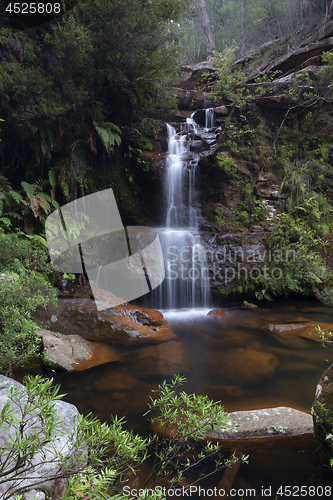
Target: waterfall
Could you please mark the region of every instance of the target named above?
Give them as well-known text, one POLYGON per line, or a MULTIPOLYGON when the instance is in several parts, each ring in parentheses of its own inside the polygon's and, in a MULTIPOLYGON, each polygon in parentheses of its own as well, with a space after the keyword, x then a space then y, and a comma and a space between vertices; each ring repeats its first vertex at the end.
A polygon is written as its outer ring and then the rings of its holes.
POLYGON ((167 124, 168 136, 168 157, 166 161, 166 178, 167 202, 166 225, 167 228, 180 226, 184 222, 180 219, 184 215, 183 201, 184 161, 183 157, 187 150, 186 145, 186 136, 184 135, 179 136, 176 132, 174 128, 167 124))
POLYGON ((205 110, 205 127, 206 129, 213 128, 215 125, 215 117, 214 110, 211 108, 209 108, 205 110))
MULTIPOLYGON (((165 226, 159 229, 159 235, 164 257, 166 272, 166 279, 156 292, 152 292, 153 307, 161 309, 173 309, 203 307, 208 306, 210 301, 208 269, 205 264, 205 252, 200 240, 199 227, 199 216, 198 195, 196 187, 196 182, 199 155, 194 155, 190 152, 186 131, 178 134, 171 125, 167 125, 168 137, 168 154, 166 162, 166 170, 164 190, 164 198, 166 206, 165 226)), ((192 119, 186 122, 196 132, 198 127, 192 119)))

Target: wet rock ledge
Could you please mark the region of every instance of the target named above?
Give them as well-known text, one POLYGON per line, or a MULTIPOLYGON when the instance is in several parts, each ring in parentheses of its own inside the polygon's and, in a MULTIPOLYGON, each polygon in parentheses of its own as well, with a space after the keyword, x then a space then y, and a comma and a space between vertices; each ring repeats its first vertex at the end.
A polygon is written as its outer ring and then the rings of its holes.
POLYGON ((164 319, 161 312, 126 304, 98 312, 94 301, 90 299, 75 298, 73 299, 59 299, 58 307, 50 306, 45 310, 39 309, 33 318, 41 327, 47 325, 48 330, 66 335, 79 335, 87 340, 107 342, 128 341, 136 343, 157 343, 167 341, 176 338, 169 325, 164 319))

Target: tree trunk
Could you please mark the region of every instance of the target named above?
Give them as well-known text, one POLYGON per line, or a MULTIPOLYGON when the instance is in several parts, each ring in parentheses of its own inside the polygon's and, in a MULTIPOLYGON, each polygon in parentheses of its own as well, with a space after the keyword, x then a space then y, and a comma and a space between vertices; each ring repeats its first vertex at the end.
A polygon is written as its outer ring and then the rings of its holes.
POLYGON ((200 8, 203 26, 203 29, 206 36, 207 54, 207 58, 211 58, 216 47, 215 46, 215 42, 213 33, 211 25, 208 16, 206 7, 205 0, 198 0, 198 3, 200 8))
POLYGON ((332 1, 330 6, 330 10, 329 15, 332 20, 333 18, 333 0, 332 1))

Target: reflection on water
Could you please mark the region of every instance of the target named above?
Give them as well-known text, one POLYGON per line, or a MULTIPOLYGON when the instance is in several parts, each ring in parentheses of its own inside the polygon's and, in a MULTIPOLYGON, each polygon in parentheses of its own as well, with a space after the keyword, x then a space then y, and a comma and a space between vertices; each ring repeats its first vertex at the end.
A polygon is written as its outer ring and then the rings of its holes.
POLYGON ((60 382, 62 391, 67 393, 66 399, 76 405, 82 413, 92 412, 103 420, 108 420, 111 413, 126 417, 128 426, 141 433, 147 433, 147 420, 142 416, 147 410, 147 402, 155 385, 166 379, 171 380, 172 374, 179 373, 187 377, 188 382, 184 388, 187 392, 205 394, 216 400, 220 400, 228 411, 280 406, 290 406, 308 412, 313 401, 316 384, 322 374, 333 361, 333 347, 324 347, 313 338, 315 330, 314 326, 320 323, 333 330, 333 310, 309 301, 285 301, 264 305, 252 310, 236 308, 225 309, 222 317, 207 316, 207 310, 165 312, 165 316, 178 338, 158 344, 131 345, 113 342, 112 347, 118 354, 118 361, 104 364, 81 372, 69 373, 56 377, 56 382, 60 382), (289 324, 303 327, 281 332, 267 325, 289 324))

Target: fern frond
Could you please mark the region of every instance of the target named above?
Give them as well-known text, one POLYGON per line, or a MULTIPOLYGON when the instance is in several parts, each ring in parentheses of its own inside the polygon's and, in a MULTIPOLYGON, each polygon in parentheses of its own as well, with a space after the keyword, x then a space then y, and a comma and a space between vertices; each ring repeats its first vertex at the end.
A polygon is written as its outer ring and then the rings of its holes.
POLYGON ((38 201, 39 206, 43 209, 46 214, 48 214, 51 210, 50 204, 47 199, 45 195, 45 193, 37 193, 35 196, 35 197, 38 201))
POLYGON ((12 217, 17 218, 15 219, 23 220, 23 219, 22 215, 19 214, 15 212, 7 212, 6 215, 12 217))
POLYGON ((63 181, 60 184, 62 191, 65 197, 66 195, 66 198, 69 194, 69 186, 67 182, 63 181))
POLYGON ((60 211, 60 206, 58 202, 56 200, 52 199, 51 198, 51 203, 54 208, 59 211, 60 211))
POLYGON ((48 173, 49 181, 50 183, 52 188, 54 188, 56 184, 56 174, 55 169, 51 169, 51 171, 50 169, 48 173))
POLYGON ((101 140, 109 155, 113 148, 114 144, 120 145, 121 141, 121 136, 120 138, 121 130, 117 126, 109 122, 103 122, 101 126, 97 125, 97 123, 93 121, 94 126, 101 140))
POLYGON ((0 176, 0 191, 4 192, 8 192, 11 188, 11 186, 10 182, 5 176, 1 175, 0 176))
POLYGON ((23 196, 18 192, 11 190, 12 191, 8 191, 10 192, 8 193, 11 198, 18 203, 22 200, 23 196))
POLYGON ((22 181, 21 184, 22 187, 26 193, 30 201, 32 202, 34 196, 35 190, 34 186, 24 181, 22 181))

